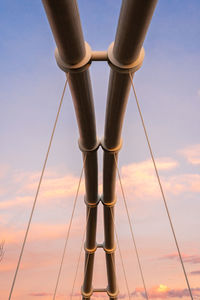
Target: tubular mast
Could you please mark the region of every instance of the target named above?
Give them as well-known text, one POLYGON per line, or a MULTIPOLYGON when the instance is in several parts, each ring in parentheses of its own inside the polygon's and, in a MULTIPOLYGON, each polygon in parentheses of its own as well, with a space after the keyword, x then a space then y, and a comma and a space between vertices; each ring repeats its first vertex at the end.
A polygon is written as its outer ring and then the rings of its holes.
POLYGON ((85 198, 87 218, 87 223, 85 247, 85 263, 84 280, 82 288, 82 299, 86 300, 90 298, 94 292, 106 292, 111 300, 118 299, 118 291, 116 278, 115 259, 114 216, 114 207, 116 200, 115 192, 116 176, 116 164, 115 160, 122 145, 121 134, 125 111, 131 84, 129 74, 133 74, 141 67, 144 56, 144 51, 142 47, 157 1, 158 0, 123 0, 118 25, 115 42, 110 45, 108 51, 98 51, 92 52, 89 45, 84 41, 78 9, 76 0, 42 0, 54 37, 57 47, 55 54, 58 65, 67 75, 72 96, 80 135, 79 142, 79 147, 82 152, 84 157, 87 155, 85 163, 85 181, 86 193, 85 198), (107 98, 107 104, 105 121, 104 138, 101 143, 104 152, 103 171, 103 194, 100 200, 104 206, 104 230, 105 240, 103 244, 96 244, 97 206, 99 202, 98 191, 98 176, 97 151, 99 147, 99 143, 96 134, 96 129, 93 99, 90 77, 88 69, 92 61, 104 61, 107 60, 111 68, 107 98), (93 289, 92 284, 94 257, 97 248, 103 248, 105 252, 107 269, 108 284, 107 288, 93 289))
POLYGON ((98 192, 98 177, 97 154, 97 150, 99 146, 96 134, 96 128, 94 108, 92 91, 89 70, 90 48, 84 41, 79 14, 76 1, 66 0, 61 0, 57 1, 53 0, 43 0, 43 4, 52 30, 57 47, 56 52, 56 60, 61 69, 65 71, 68 78, 76 115, 79 131, 79 145, 84 157, 87 153, 87 157, 85 163, 85 183, 86 191, 85 200, 87 213, 90 206, 90 213, 87 226, 85 247, 86 251, 85 256, 85 260, 88 261, 82 290, 84 300, 89 298, 85 296, 92 294, 92 279, 94 260, 94 249, 96 249, 96 230, 97 214, 98 192))
MULTIPOLYGON (((144 54, 142 47, 144 39, 156 5, 157 0, 124 0, 122 3, 118 26, 114 44, 109 47, 108 54, 109 63, 111 68, 107 98, 107 104, 105 121, 104 138, 102 145, 104 150, 103 175, 103 192, 104 216, 105 248, 113 252, 110 254, 106 252, 106 257, 108 281, 108 288, 111 293, 117 294, 117 290, 115 274, 112 269, 112 261, 114 261, 114 250, 115 246, 114 241, 114 221, 112 217, 114 214, 114 205, 116 201, 115 191, 116 177, 116 165, 115 158, 117 161, 118 153, 122 145, 121 134, 124 116, 131 85, 129 74, 131 71, 132 76, 137 69, 141 66, 143 60, 144 54)), ((113 297, 112 299, 117 299, 117 297, 113 297)))

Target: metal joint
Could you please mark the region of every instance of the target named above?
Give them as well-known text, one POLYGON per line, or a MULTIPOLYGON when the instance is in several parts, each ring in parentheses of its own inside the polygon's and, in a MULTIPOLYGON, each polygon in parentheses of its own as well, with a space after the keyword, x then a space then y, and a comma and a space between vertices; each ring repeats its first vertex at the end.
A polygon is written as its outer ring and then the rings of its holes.
POLYGON ((83 285, 81 288, 81 293, 83 297, 84 298, 88 299, 92 296, 93 292, 93 287, 90 292, 86 293, 83 291, 83 285))
POLYGON ((92 291, 95 293, 96 292, 100 293, 99 292, 107 293, 107 289, 103 288, 96 288, 92 291))
POLYGON ((94 61, 107 61, 108 59, 108 55, 107 51, 92 51, 92 55, 91 60, 94 61))
POLYGON ((116 298, 118 296, 119 292, 118 288, 115 293, 111 293, 108 289, 107 287, 107 293, 110 298, 116 298))
POLYGON ((97 243, 95 247, 96 248, 91 249, 87 248, 84 244, 84 248, 85 252, 89 253, 87 254, 91 254, 95 253, 98 247, 97 243))
POLYGON ((142 66, 145 54, 144 48, 142 47, 140 52, 138 58, 131 63, 129 64, 121 64, 114 56, 113 52, 114 42, 112 42, 109 47, 108 50, 108 62, 111 68, 120 73, 134 73, 142 66))
POLYGON ((113 248, 109 249, 104 247, 106 246, 103 246, 103 248, 106 253, 107 254, 111 254, 115 252, 116 248, 116 243, 113 248))
POLYGON ((85 148, 81 143, 79 138, 78 143, 78 144, 80 151, 82 151, 84 153, 88 153, 97 151, 99 148, 101 144, 102 143, 98 140, 97 139, 96 145, 92 148, 85 148))
POLYGON ((87 202, 87 199, 85 195, 84 200, 84 201, 87 207, 90 208, 96 208, 101 200, 100 196, 96 202, 87 202))
POLYGON ((112 154, 117 153, 121 150, 123 142, 122 143, 122 139, 120 139, 120 142, 116 147, 112 148, 108 148, 105 146, 104 139, 102 139, 100 144, 103 150, 107 152, 112 154))
POLYGON ((88 69, 91 63, 92 52, 91 48, 87 42, 85 42, 85 55, 81 61, 76 64, 68 64, 64 62, 61 58, 59 54, 59 52, 57 48, 55 50, 55 57, 57 64, 61 70, 62 70, 66 73, 70 72, 74 73, 76 72, 80 72, 84 71, 88 69))
POLYGON ((117 200, 116 196, 114 200, 115 201, 109 202, 104 202, 103 195, 102 195, 100 199, 100 200, 104 206, 109 207, 110 207, 110 208, 115 206, 117 200))

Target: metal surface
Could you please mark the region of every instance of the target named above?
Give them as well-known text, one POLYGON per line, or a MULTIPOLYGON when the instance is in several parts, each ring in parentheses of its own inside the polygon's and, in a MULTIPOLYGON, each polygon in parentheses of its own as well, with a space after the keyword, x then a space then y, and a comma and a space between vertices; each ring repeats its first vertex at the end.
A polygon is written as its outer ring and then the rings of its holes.
MULTIPOLYGON (((79 146, 83 153, 87 152, 87 158, 85 164, 85 179, 86 193, 85 200, 87 207, 90 203, 94 204, 98 202, 98 176, 97 155, 98 143, 96 135, 96 129, 94 109, 92 91, 89 73, 87 64, 85 70, 73 69, 67 74, 74 105, 80 135, 79 146)), ((61 0, 57 1, 53 0, 42 0, 55 40, 60 58, 61 62, 67 65, 71 65, 75 64, 79 66, 81 61, 84 61, 84 57, 87 55, 86 51, 77 4, 75 0, 61 0)), ((88 219, 88 223, 86 233, 86 248, 94 247, 96 243, 96 227, 97 205, 91 211, 88 219)), ((88 255, 90 256, 86 267, 84 283, 82 288, 83 294, 85 293, 92 292, 92 279, 94 259, 94 254, 88 254, 86 251, 86 260, 88 255)))
MULTIPOLYGON (((121 134, 125 111, 130 90, 131 84, 129 76, 129 67, 126 72, 126 65, 133 64, 135 60, 139 57, 144 39, 157 2, 157 0, 124 0, 122 4, 117 31, 113 48, 112 61, 118 61, 115 65, 110 62, 111 68, 107 98, 107 102, 103 145, 104 151, 103 182, 103 198, 105 203, 113 203, 115 200, 115 192, 116 170, 115 159, 112 151, 120 147, 121 139, 121 134), (123 64, 123 69, 118 67, 123 64)), ((105 240, 114 240, 114 227, 113 220, 108 218, 108 210, 107 206, 104 206, 104 222, 105 240)), ((115 277, 115 268, 111 265, 111 261, 106 254, 107 270, 109 284, 109 288, 116 286, 115 277)))

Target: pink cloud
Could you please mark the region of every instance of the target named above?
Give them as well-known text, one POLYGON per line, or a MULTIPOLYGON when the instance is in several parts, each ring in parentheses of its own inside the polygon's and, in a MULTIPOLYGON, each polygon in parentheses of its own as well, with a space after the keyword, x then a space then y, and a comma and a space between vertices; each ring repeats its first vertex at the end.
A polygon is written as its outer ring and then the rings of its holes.
MULTIPOLYGON (((130 164, 122 167, 121 171, 123 184, 126 191, 129 192, 137 197, 159 197, 160 193, 153 165, 151 160, 147 160, 142 162, 130 164)), ((159 170, 166 171, 170 170, 177 167, 178 163, 170 158, 163 158, 161 159, 157 159, 157 166, 159 170)))
POLYGON ((195 276, 196 275, 200 275, 200 270, 198 270, 190 272, 190 274, 195 276))
MULTIPOLYGON (((189 297, 189 293, 187 289, 172 289, 162 284, 159 285, 159 286, 148 289, 148 295, 150 299, 163 299, 180 298, 189 297)), ((144 293, 142 288, 136 288, 134 292, 131 293, 131 296, 135 296, 142 297, 145 299, 146 299, 146 297, 144 293)), ((199 300, 200 292, 200 288, 192 288, 192 293, 194 297, 198 297, 199 300)))
POLYGON ((1 201, 0 204, 0 209, 7 209, 15 207, 24 206, 31 204, 33 200, 33 197, 29 196, 22 196, 20 197, 18 196, 14 199, 5 201, 1 201))
MULTIPOLYGON (((189 293, 187 289, 183 289, 179 288, 175 289, 171 289, 165 285, 161 284, 159 286, 151 287, 148 291, 148 295, 150 299, 165 299, 178 298, 182 299, 189 296, 189 293)), ((145 292, 144 294, 144 289, 140 287, 138 287, 133 291, 131 292, 130 296, 135 298, 136 297, 141 297, 146 300, 145 292)), ((93 296, 94 299, 107 299, 108 297, 106 293, 105 294, 99 293, 94 293, 93 296)), ((199 299, 200 293, 200 288, 193 288, 192 291, 194 297, 199 297, 193 299, 199 299)), ((129 299, 128 294, 120 293, 119 294, 118 298, 121 299, 129 299)), ((73 295, 76 297, 80 297, 80 293, 77 293, 73 295)))
MULTIPOLYGON (((154 199, 160 197, 160 191, 157 179, 155 175, 155 171, 151 160, 130 164, 122 167, 121 172, 122 181, 124 188, 125 192, 130 194, 137 198, 150 198, 154 199)), ((161 159, 157 159, 157 164, 158 170, 162 170, 161 176, 161 180, 164 190, 171 194, 176 195, 187 192, 198 193, 200 192, 200 174, 180 174, 173 176, 167 175, 163 175, 163 171, 167 171, 177 167, 178 163, 172 159, 168 158, 163 158, 161 159)))
MULTIPOLYGON (((58 239, 62 239, 65 237, 67 228, 68 228, 69 224, 63 223, 36 223, 38 224, 33 224, 31 228, 28 240, 29 244, 30 242, 39 241, 49 241, 58 239)), ((8 244, 13 244, 15 245, 20 243, 21 242, 23 238, 25 233, 25 229, 17 228, 14 229, 9 227, 8 228, 1 226, 0 225, 1 236, 4 237, 5 241, 5 246, 10 245, 8 244)), ((73 224, 70 236, 80 236, 80 230, 82 233, 83 224, 85 224, 85 218, 83 215, 82 217, 78 216, 73 220, 73 224)))
MULTIPOLYGON (((80 179, 72 174, 66 174, 62 176, 59 175, 55 172, 49 171, 45 173, 45 174, 40 190, 38 198, 38 202, 44 204, 53 200, 55 204, 55 202, 61 199, 70 199, 71 197, 75 197, 79 180, 80 179)), ((22 207, 31 205, 33 203, 38 184, 40 173, 25 173, 21 172, 18 174, 14 174, 10 180, 10 184, 16 190, 12 192, 15 196, 9 197, 9 190, 7 190, 7 195, 0 203, 0 209, 6 210, 7 209, 22 207)), ((83 179, 79 191, 79 195, 83 196, 84 192, 84 181, 83 179)), ((5 187, 2 191, 5 193, 5 187)), ((0 188, 0 194, 1 196, 1 186, 0 188)))
POLYGON ((183 174, 179 175, 170 177, 166 183, 166 186, 168 190, 171 190, 178 194, 181 193, 186 192, 190 192, 199 193, 200 191, 200 175, 198 174, 183 174))
MULTIPOLYGON (((200 255, 190 255, 182 253, 182 257, 185 263, 198 264, 200 263, 200 255)), ((177 260, 179 260, 179 257, 177 253, 171 253, 173 254, 169 254, 162 257, 161 259, 177 260)))
POLYGON ((36 292, 34 293, 30 293, 29 296, 38 297, 42 297, 51 296, 51 294, 50 293, 40 292, 36 292))
MULTIPOLYGON (((77 190, 78 183, 80 179, 72 174, 68 174, 61 176, 54 172, 49 172, 47 173, 46 173, 42 183, 39 197, 43 201, 45 200, 65 198, 69 197, 74 196, 77 190)), ((19 192, 22 193, 34 194, 37 188, 39 179, 39 174, 34 173, 36 174, 31 174, 27 177, 26 181, 22 187, 21 187, 19 192)), ((84 191, 84 187, 83 180, 80 188, 79 193, 79 194, 83 195, 84 191)))
POLYGON ((183 155, 187 160, 190 163, 194 165, 199 165, 200 163, 200 144, 194 144, 196 145, 191 145, 179 151, 179 153, 183 155))

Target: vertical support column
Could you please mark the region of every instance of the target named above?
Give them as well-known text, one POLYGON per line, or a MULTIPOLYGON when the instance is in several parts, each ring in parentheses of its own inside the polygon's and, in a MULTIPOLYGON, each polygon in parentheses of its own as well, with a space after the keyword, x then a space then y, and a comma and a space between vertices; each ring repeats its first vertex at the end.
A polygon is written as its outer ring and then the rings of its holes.
POLYGON ((96 237, 97 215, 97 208, 100 200, 96 197, 97 193, 97 187, 96 176, 92 180, 92 176, 97 173, 97 152, 99 144, 91 151, 87 151, 79 145, 80 148, 83 153, 83 156, 87 154, 85 173, 85 178, 90 179, 90 181, 86 180, 86 193, 85 197, 86 211, 86 228, 85 251, 85 259, 84 274, 84 278, 82 288, 82 299, 85 300, 91 299, 90 298, 93 293, 92 281, 93 275, 93 271, 95 252, 97 248, 96 237))
POLYGON ((115 258, 115 248, 116 250, 115 239, 115 206, 116 200, 115 189, 116 167, 115 167, 119 149, 120 149, 121 145, 117 148, 112 150, 107 149, 102 142, 102 147, 104 151, 104 166, 103 175, 104 173, 103 182, 103 191, 102 202, 104 206, 104 234, 105 238, 104 245, 104 249, 106 258, 107 274, 108 284, 107 289, 107 293, 110 299, 116 300, 118 295, 118 290, 116 277, 115 258))
POLYGON ((86 253, 85 276, 82 289, 83 299, 89 299, 92 292, 92 280, 94 260, 94 250, 96 243, 96 222, 97 214, 98 192, 98 177, 97 150, 99 146, 96 134, 96 126, 92 90, 88 67, 89 69, 92 54, 89 45, 84 40, 78 8, 77 0, 42 0, 54 37, 57 47, 55 54, 56 60, 58 65, 67 75, 74 105, 79 131, 79 146, 83 154, 87 153, 87 158, 85 162, 85 187, 86 189, 85 202, 87 206, 87 214, 90 212, 87 223, 85 249, 86 253))
MULTIPOLYGON (((157 1, 158 0, 123 0, 122 3, 115 42, 111 44, 108 50, 108 59, 111 69, 108 88, 106 114, 105 120, 104 139, 102 145, 104 150, 103 187, 104 214, 105 230, 105 243, 107 243, 109 239, 113 240, 114 236, 112 222, 109 220, 110 216, 108 206, 115 202, 115 190, 116 172, 115 157, 110 153, 119 151, 121 142, 121 134, 126 107, 131 85, 129 73, 133 74, 141 67, 144 56, 144 51, 142 47, 146 33, 152 17, 157 1)), ((114 285, 112 280, 116 277, 114 268, 112 269, 110 261, 111 261, 110 257, 106 254, 108 280, 109 280, 108 288, 116 286, 116 279, 114 285)), ((110 296, 110 299, 118 299, 115 297, 110 296)), ((114 245, 108 244, 112 247, 114 245)))

